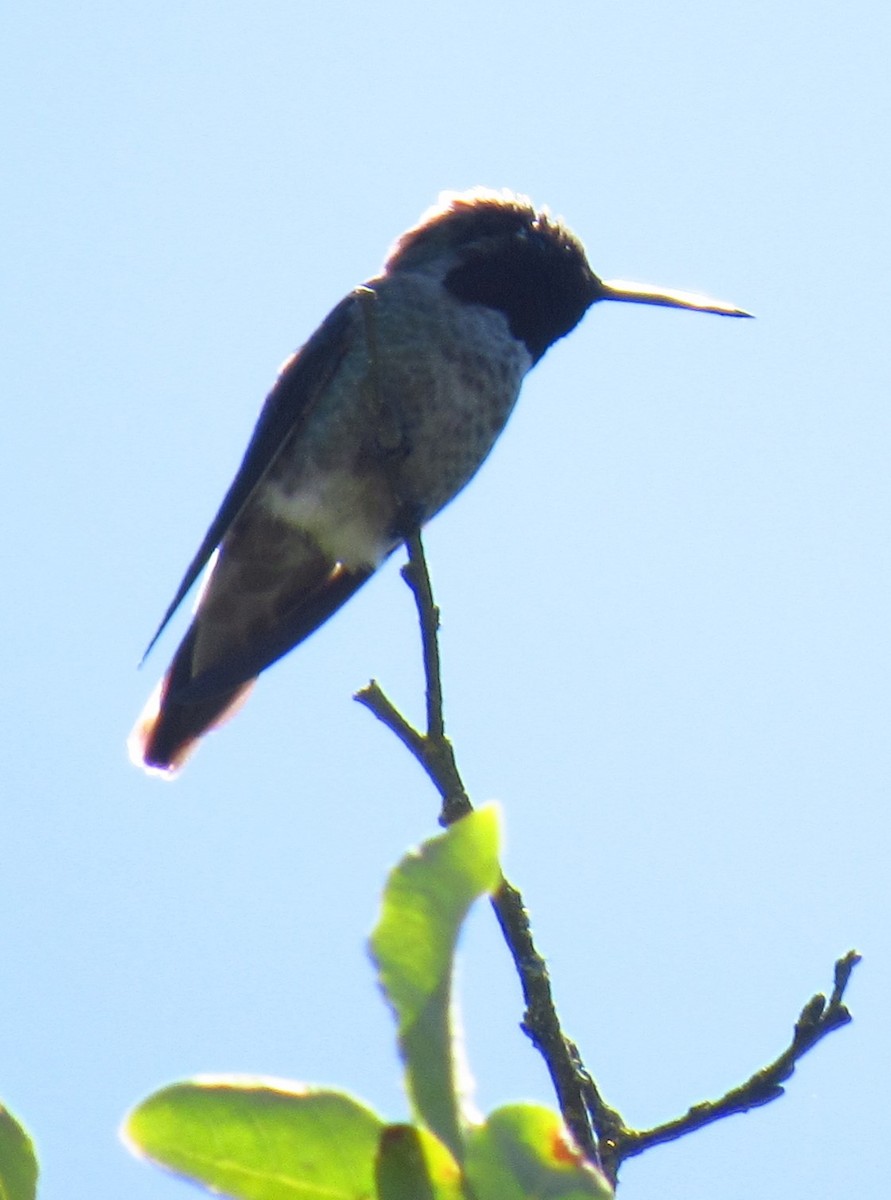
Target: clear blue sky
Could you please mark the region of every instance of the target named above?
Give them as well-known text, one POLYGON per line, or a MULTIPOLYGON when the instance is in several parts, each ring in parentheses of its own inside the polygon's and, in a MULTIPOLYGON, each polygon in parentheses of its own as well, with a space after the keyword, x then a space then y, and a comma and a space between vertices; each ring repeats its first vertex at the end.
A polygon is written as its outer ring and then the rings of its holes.
MULTIPOLYGON (((887 1186, 889 762, 891 738, 888 134, 891 18, 887 4, 661 2, 522 4, 45 3, 8 10, 2 30, 3 430, 2 748, 0 1094, 37 1135, 45 1174, 43 1200, 173 1200, 188 1190, 127 1156, 114 1132, 127 1107, 159 1085, 200 1072, 255 1071, 350 1088, 393 1118, 405 1114, 389 1016, 378 999, 364 947, 386 868, 435 827, 436 798, 412 760, 349 696, 373 675, 415 716, 421 712, 415 618, 395 561, 321 633, 264 677, 247 707, 169 787, 130 768, 123 739, 185 625, 183 616, 141 672, 135 666, 233 473, 276 367, 351 286, 377 269, 391 240, 447 187, 512 186, 567 217, 599 273, 708 291, 758 313, 751 323, 625 306, 601 306, 532 373, 513 421, 481 476, 430 528, 427 545, 442 610, 448 724, 472 795, 505 804, 509 871, 526 893, 564 1019, 608 1098, 636 1125, 655 1123, 725 1090, 783 1048, 801 1003, 830 983, 833 958, 854 945, 866 955, 849 993, 857 1022, 814 1051, 781 1102, 626 1165, 627 1200, 802 1200, 831 1195, 879 1196, 887 1186)), ((487 911, 476 913, 466 941, 460 982, 479 1105, 551 1097, 542 1065, 517 1029, 521 1002, 487 911)))

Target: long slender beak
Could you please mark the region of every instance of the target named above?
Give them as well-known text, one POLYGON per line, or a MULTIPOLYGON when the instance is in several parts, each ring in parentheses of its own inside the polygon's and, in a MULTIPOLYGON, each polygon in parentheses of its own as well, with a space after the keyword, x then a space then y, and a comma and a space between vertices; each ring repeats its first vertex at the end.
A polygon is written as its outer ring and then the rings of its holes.
POLYGON ((601 281, 601 292, 597 299, 673 307, 733 317, 749 318, 754 315, 727 303, 700 294, 674 289, 666 289, 620 280, 601 281))

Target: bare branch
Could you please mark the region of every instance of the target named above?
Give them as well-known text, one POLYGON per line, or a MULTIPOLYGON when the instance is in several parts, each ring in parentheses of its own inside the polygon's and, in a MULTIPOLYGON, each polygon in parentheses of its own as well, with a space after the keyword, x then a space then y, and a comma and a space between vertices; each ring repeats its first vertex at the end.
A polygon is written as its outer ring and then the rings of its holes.
POLYGON ((444 720, 438 635, 440 624, 440 611, 434 600, 430 578, 420 533, 416 532, 406 542, 409 558, 402 570, 402 576, 412 591, 419 615, 426 686, 427 737, 434 740, 444 738, 444 720))
MULTIPOLYGON (((756 1072, 745 1082, 716 1100, 703 1102, 693 1106, 683 1116, 645 1131, 635 1131, 623 1126, 613 1126, 606 1137, 598 1137, 605 1168, 614 1177, 621 1162, 642 1152, 654 1145, 670 1142, 723 1118, 767 1104, 785 1094, 783 1084, 791 1077, 799 1060, 824 1037, 852 1020, 842 998, 854 967, 860 960, 860 955, 852 950, 836 962, 834 987, 828 1003, 824 995, 818 993, 805 1004, 795 1025, 791 1043, 773 1062, 756 1072)), ((595 1125, 600 1135, 600 1123, 595 1114, 601 1102, 599 1097, 589 1093, 589 1101, 595 1125)))
MULTIPOLYGON (((536 950, 521 893, 504 878, 491 901, 518 973, 526 1007, 521 1027, 542 1055, 553 1083, 564 1122, 583 1153, 595 1166, 601 1166, 596 1142, 589 1118, 583 1086, 584 1073, 575 1045, 563 1034, 555 1008, 545 962, 536 950)), ((452 747, 445 735, 438 640, 439 612, 434 600, 420 533, 407 538, 409 560, 402 573, 415 598, 420 624, 426 684, 427 734, 414 730, 374 681, 356 695, 356 699, 370 709, 407 746, 436 786, 442 801, 440 822, 447 826, 473 809, 460 775, 452 747)))
MULTIPOLYGON (((823 994, 815 995, 801 1010, 790 1045, 778 1058, 717 1100, 693 1105, 684 1116, 642 1132, 628 1127, 619 1113, 606 1104, 593 1078, 584 1067, 576 1045, 562 1031, 553 1000, 546 963, 536 949, 522 895, 503 877, 491 902, 519 977, 526 1007, 521 1026, 546 1063, 566 1125, 584 1155, 615 1184, 621 1163, 655 1145, 670 1142, 720 1119, 769 1103, 784 1093, 783 1083, 792 1075, 800 1058, 827 1034, 852 1020, 842 999, 852 971, 861 956, 852 950, 835 964, 834 987, 828 1002, 823 994)), ((374 680, 355 696, 404 743, 426 772, 441 796, 440 822, 447 826, 473 809, 445 731, 438 636, 439 610, 435 603, 420 533, 407 536, 408 561, 401 572, 415 599, 420 624, 426 689, 426 733, 421 733, 408 722, 374 680)))

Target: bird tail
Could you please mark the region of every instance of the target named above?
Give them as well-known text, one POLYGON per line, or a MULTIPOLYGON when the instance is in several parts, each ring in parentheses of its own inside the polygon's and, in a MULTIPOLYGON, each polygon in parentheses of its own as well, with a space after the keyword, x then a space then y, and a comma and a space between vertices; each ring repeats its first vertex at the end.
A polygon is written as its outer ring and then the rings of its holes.
POLYGON ((256 677, 212 694, 178 697, 180 679, 188 680, 191 671, 193 634, 189 631, 164 677, 154 690, 130 733, 127 744, 131 762, 170 780, 179 772, 206 733, 220 726, 237 713, 246 700, 256 681, 256 677))
POLYGON ((244 563, 234 552, 220 558, 200 600, 195 618, 174 656, 170 668, 150 698, 127 741, 132 762, 171 779, 184 764, 203 735, 221 724, 241 708, 259 673, 307 637, 336 611, 373 573, 373 567, 350 569, 319 554, 309 555, 301 543, 289 564, 280 553, 271 584, 266 589, 246 587, 244 563))
POLYGON ((239 711, 253 687, 255 680, 250 681, 222 697, 218 697, 212 702, 183 703, 172 700, 166 704, 164 699, 166 676, 154 691, 130 734, 127 744, 131 761, 149 772, 172 780, 191 756, 203 736, 222 725, 239 711))

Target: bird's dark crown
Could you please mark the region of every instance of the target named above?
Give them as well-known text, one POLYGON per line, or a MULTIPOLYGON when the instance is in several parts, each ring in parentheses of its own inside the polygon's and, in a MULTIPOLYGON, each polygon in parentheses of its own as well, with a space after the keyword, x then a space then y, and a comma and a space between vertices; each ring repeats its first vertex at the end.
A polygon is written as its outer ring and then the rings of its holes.
POLYGON ((599 294, 600 282, 590 269, 580 239, 544 210, 536 210, 528 199, 504 192, 475 189, 467 193, 448 194, 397 241, 387 260, 385 271, 442 271, 443 286, 460 301, 485 305, 504 313, 514 336, 525 344, 536 362, 552 343, 572 330, 599 294))

